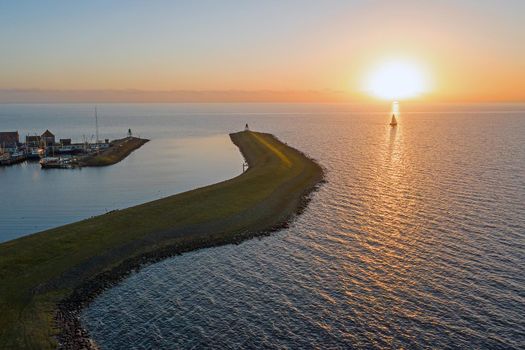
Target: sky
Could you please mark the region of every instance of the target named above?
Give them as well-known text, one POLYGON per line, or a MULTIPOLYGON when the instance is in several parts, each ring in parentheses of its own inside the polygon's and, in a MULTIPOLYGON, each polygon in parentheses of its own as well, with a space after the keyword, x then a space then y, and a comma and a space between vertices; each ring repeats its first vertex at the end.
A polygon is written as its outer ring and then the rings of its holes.
POLYGON ((33 101, 79 101, 90 100, 113 101, 246 101, 353 102, 377 98, 366 89, 366 80, 382 63, 394 60, 410 62, 423 72, 427 82, 425 91, 414 98, 424 101, 525 102, 525 1, 501 0, 422 1, 256 0, 119 1, 103 0, 78 1, 38 0, 2 1, 0 7, 0 102, 33 101))

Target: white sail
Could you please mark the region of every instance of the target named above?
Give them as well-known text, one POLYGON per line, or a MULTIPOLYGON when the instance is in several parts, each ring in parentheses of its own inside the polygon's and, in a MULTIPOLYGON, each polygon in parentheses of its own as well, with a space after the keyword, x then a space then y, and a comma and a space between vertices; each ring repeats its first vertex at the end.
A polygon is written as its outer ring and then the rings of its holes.
POLYGON ((396 126, 397 125, 397 121, 395 117, 395 114, 392 114, 392 117, 390 125, 392 126, 396 126))

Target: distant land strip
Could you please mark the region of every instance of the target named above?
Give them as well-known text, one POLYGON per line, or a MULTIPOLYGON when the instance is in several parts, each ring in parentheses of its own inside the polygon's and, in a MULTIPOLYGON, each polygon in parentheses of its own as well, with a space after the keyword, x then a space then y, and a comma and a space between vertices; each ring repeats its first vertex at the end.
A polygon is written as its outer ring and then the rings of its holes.
POLYGON ((126 158, 131 153, 149 141, 150 140, 134 137, 127 137, 122 139, 113 140, 108 148, 95 155, 90 155, 80 158, 79 163, 80 166, 106 166, 115 164, 126 158))
POLYGON ((229 135, 239 148, 249 166, 248 170, 233 179, 143 204, 27 236, 0 244, 0 349, 97 349, 79 320, 80 311, 100 293, 142 266, 185 252, 201 248, 240 242, 251 237, 268 234, 287 226, 291 220, 305 208, 313 191, 323 182, 324 170, 313 160, 269 134, 246 131, 229 135))

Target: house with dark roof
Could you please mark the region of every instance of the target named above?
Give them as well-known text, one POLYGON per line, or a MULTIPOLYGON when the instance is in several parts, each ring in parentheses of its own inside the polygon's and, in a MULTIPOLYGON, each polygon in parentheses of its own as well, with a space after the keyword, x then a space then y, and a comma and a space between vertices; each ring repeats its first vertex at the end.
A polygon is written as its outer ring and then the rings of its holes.
POLYGON ((27 135, 25 141, 27 146, 30 147, 39 147, 40 143, 40 136, 36 135, 27 135))
POLYGON ((40 138, 42 143, 46 144, 44 145, 47 146, 53 146, 55 143, 55 135, 48 130, 46 130, 41 136, 40 138))
POLYGON ((18 131, 13 131, 15 132, 0 132, 0 146, 1 148, 10 149, 18 147, 19 141, 19 135, 18 131))

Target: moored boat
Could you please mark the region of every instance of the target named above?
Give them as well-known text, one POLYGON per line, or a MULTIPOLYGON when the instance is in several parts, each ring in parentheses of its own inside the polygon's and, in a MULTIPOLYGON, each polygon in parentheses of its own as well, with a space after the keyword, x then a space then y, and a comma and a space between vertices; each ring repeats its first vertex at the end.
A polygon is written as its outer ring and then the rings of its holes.
POLYGON ((28 159, 40 159, 42 154, 43 154, 43 150, 41 153, 41 150, 37 148, 30 148, 27 153, 26 155, 28 159))
POLYGON ((63 146, 58 148, 58 153, 66 154, 70 154, 74 152, 75 150, 73 146, 69 145, 65 146, 63 146))
POLYGON ((10 154, 7 152, 0 151, 0 165, 7 165, 10 159, 10 154))
POLYGON ((0 165, 9 165, 18 163, 22 162, 26 160, 26 156, 24 152, 17 149, 13 152, 9 153, 4 151, 4 152, 0 154, 0 165))
POLYGON ((73 158, 55 157, 45 157, 40 160, 41 169, 42 168, 53 168, 70 169, 75 167, 78 166, 78 165, 73 158))

